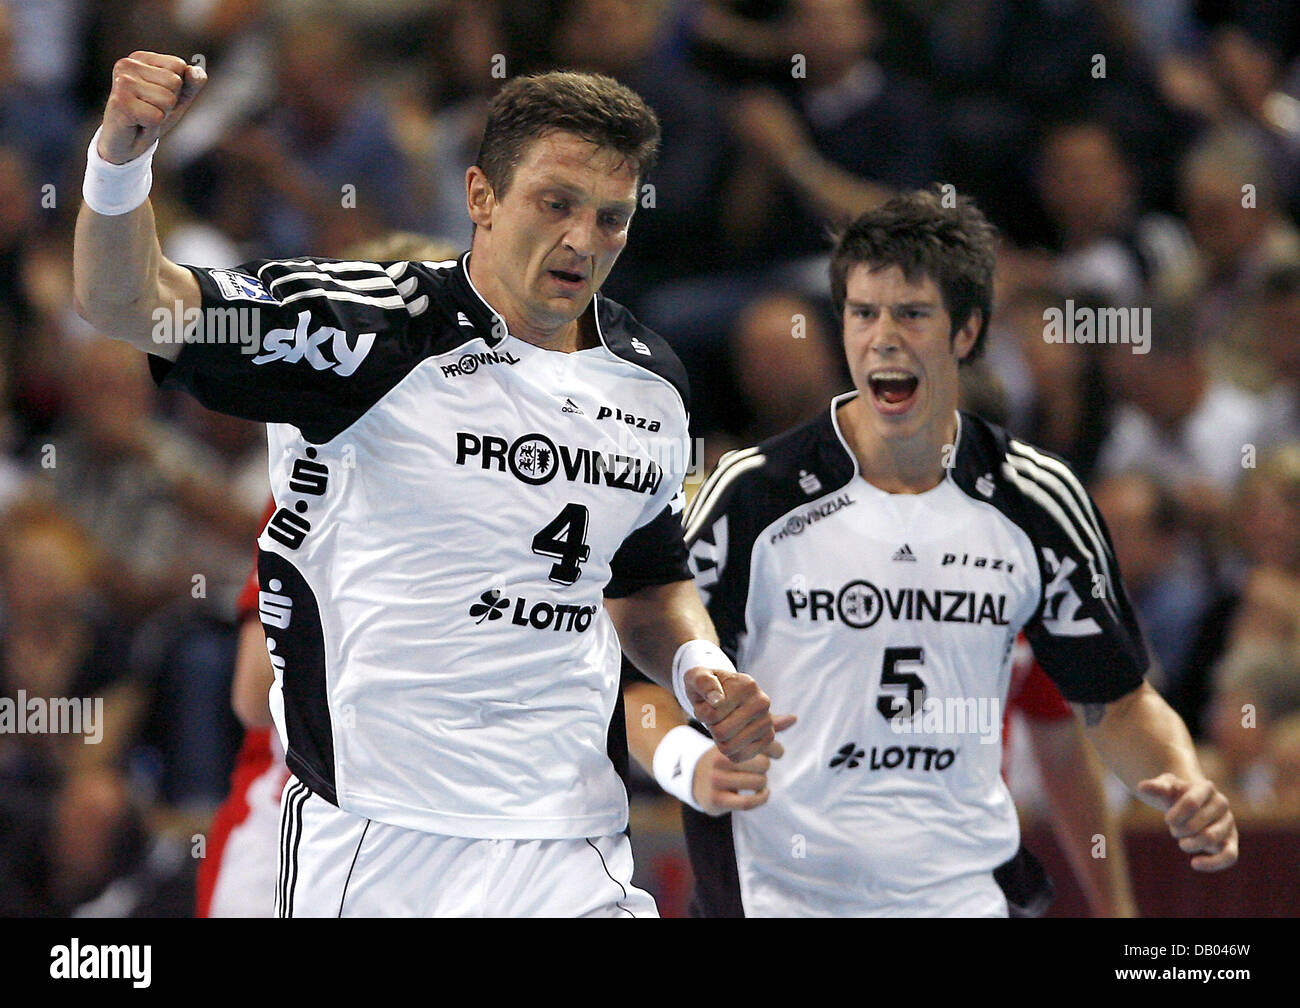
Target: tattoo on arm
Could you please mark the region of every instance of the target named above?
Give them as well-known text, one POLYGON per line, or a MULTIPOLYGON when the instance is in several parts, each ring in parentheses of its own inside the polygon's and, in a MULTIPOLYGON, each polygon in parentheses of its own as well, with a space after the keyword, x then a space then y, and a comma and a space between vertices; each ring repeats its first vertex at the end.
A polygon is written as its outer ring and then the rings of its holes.
POLYGON ((1086 726, 1091 727, 1098 725, 1104 716, 1106 708, 1106 704, 1102 703, 1090 703, 1083 705, 1083 713, 1086 726))

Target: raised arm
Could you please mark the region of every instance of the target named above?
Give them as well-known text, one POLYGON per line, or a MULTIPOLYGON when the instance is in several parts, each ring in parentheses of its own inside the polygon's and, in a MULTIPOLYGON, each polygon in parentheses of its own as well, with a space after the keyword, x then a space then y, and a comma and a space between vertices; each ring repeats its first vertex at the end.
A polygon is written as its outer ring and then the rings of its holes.
POLYGON ((201 307, 199 284, 190 272, 164 258, 159 245, 153 212, 147 197, 152 149, 162 134, 174 127, 206 81, 204 70, 174 56, 138 51, 115 63, 112 87, 101 128, 90 152, 84 201, 77 221, 74 251, 74 290, 78 313, 100 331, 149 352, 174 360, 182 345, 179 341, 156 343, 151 339, 161 311, 172 312, 201 307))
POLYGON ((1163 812, 1168 829, 1185 853, 1192 855, 1191 866, 1197 871, 1217 871, 1231 866, 1238 859, 1238 832, 1226 797, 1203 773, 1185 724, 1152 687, 1145 683, 1110 704, 1084 704, 1084 717, 1089 737, 1107 765, 1139 799, 1163 812))

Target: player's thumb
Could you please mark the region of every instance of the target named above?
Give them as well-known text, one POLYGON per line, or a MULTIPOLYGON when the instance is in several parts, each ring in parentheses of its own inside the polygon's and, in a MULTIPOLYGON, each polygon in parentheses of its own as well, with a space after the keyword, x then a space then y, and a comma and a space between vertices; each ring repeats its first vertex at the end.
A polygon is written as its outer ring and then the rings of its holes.
POLYGON ((686 684, 688 696, 695 703, 702 702, 706 703, 711 707, 716 707, 726 698, 722 685, 714 673, 706 669, 701 668, 687 673, 687 679, 686 684))
POLYGON ((1188 786, 1187 782, 1183 781, 1174 774, 1166 772, 1156 777, 1140 781, 1136 788, 1137 796, 1146 803, 1162 811, 1167 811, 1181 796, 1188 786))
POLYGON ((161 130, 161 135, 164 135, 176 126, 207 82, 206 69, 200 64, 191 64, 186 67, 184 79, 175 105, 167 115, 161 130))

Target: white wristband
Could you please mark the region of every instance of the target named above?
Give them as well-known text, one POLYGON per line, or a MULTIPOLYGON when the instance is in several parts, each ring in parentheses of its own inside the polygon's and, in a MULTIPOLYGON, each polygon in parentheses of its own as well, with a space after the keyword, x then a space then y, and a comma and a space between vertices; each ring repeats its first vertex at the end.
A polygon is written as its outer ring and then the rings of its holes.
POLYGON ((704 811, 696 801, 693 790, 694 773, 700 759, 713 745, 712 740, 687 725, 681 725, 672 729, 663 737, 655 751, 652 763, 654 777, 663 790, 699 811, 704 811))
POLYGON ((114 164, 105 160, 98 154, 97 145, 102 129, 102 124, 90 142, 87 157, 87 166, 83 186, 83 198, 86 205, 96 213, 107 216, 115 216, 129 213, 143 204, 149 196, 152 184, 152 160, 158 145, 157 140, 141 155, 124 164, 114 164))
POLYGON ((734 672, 735 667, 718 645, 704 639, 693 639, 681 645, 675 654, 672 671, 672 682, 674 693, 680 705, 690 716, 695 717, 694 708, 687 696, 684 679, 687 671, 692 668, 700 666, 734 672))

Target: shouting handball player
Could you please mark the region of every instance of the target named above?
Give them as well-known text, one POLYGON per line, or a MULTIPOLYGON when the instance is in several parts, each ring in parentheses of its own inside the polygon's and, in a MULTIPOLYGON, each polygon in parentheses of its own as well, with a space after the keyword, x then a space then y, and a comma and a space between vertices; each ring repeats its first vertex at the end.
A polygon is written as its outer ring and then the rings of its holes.
MULTIPOLYGON (((1184 723, 1144 679, 1148 658, 1102 519, 1078 479, 1062 461, 957 408, 959 367, 980 353, 991 313, 994 265, 993 229, 970 200, 940 187, 900 195, 853 221, 836 241, 830 283, 855 391, 836 397, 822 416, 756 447, 725 455, 687 512, 687 536, 693 568, 726 651, 762 681, 776 708, 799 717, 782 735, 786 758, 728 768, 732 779, 768 787, 723 817, 683 808, 699 911, 708 916, 1004 916, 1009 905, 993 874, 1017 854, 1019 832, 1015 809, 1001 774, 1000 728, 1017 634, 1023 627, 1036 658, 1065 698, 1082 709, 1086 732, 1107 766, 1142 800, 1162 810, 1171 834, 1197 871, 1219 871, 1237 861, 1238 833, 1226 798, 1202 771, 1184 723)), ((677 728, 663 737, 685 782, 711 743, 677 728)))

